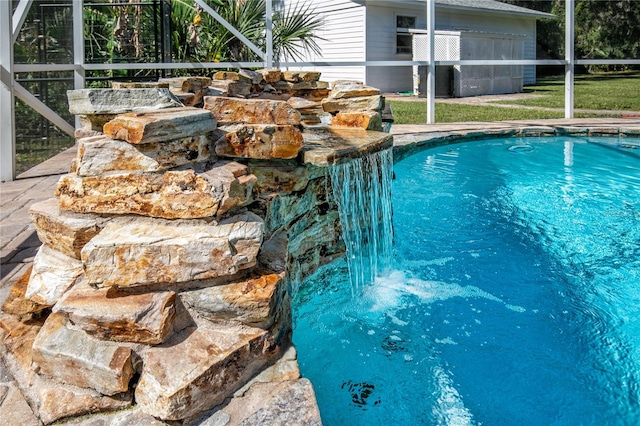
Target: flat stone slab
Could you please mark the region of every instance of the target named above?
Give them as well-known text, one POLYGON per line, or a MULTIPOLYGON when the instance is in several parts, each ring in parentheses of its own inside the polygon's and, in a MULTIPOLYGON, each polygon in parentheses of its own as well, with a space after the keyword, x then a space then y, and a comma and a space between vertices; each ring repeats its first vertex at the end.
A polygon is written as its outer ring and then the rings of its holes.
POLYGON ((77 417, 95 413, 115 411, 132 406, 133 401, 132 393, 126 393, 109 396, 101 394, 90 389, 85 389, 67 385, 63 385, 51 380, 46 380, 40 376, 36 376, 34 381, 29 390, 32 395, 31 399, 38 408, 38 416, 44 424, 49 424, 59 420, 71 417, 77 417))
POLYGON ((176 297, 174 292, 127 293, 115 288, 96 289, 84 283, 79 283, 67 292, 53 308, 53 312, 61 314, 66 317, 77 327, 99 339, 109 341, 140 343, 153 345, 162 343, 169 336, 172 329, 176 313, 175 301, 176 297))
POLYGON ((359 128, 367 130, 382 131, 382 117, 380 113, 376 111, 364 111, 360 112, 338 112, 331 120, 331 126, 341 126, 359 128))
POLYGON ((235 320, 251 326, 266 329, 272 325, 275 314, 275 309, 278 303, 278 296, 281 295, 283 276, 269 271, 255 271, 250 277, 222 285, 195 290, 181 292, 180 297, 183 303, 188 307, 194 310, 204 317, 211 320, 235 320))
POLYGON ((29 209, 30 217, 37 231, 38 237, 40 241, 70 257, 80 260, 80 251, 85 244, 99 232, 100 228, 101 219, 95 215, 91 214, 82 214, 66 211, 60 209, 58 200, 54 197, 34 204, 29 209))
POLYGON ((83 272, 83 266, 80 260, 70 257, 46 245, 42 245, 35 257, 33 263, 33 267, 28 286, 25 293, 25 297, 40 305, 53 306, 67 290, 77 283, 81 279, 83 272))
POLYGON ((80 89, 67 91, 67 96, 69 104, 69 110, 72 114, 81 115, 114 114, 119 114, 138 111, 150 111, 168 108, 182 107, 183 106, 177 98, 166 88, 132 88, 130 89, 80 89))
POLYGON ((222 125, 238 123, 253 124, 267 124, 290 125, 296 125, 300 124, 301 118, 300 113, 285 101, 254 99, 243 99, 215 96, 207 96, 203 99, 205 100, 204 108, 211 111, 217 121, 222 125))
POLYGON ((237 124, 221 128, 225 133, 223 137, 216 141, 215 148, 216 154, 223 157, 233 157, 257 159, 295 159, 303 146, 303 138, 302 133, 296 126, 288 125, 254 124, 237 124))
POLYGON ((371 131, 353 128, 337 128, 324 127, 320 128, 308 129, 303 134, 304 138, 303 161, 307 164, 323 167, 343 162, 349 159, 392 148, 393 144, 393 136, 387 133, 371 131))
POLYGON ((213 80, 209 86, 209 94, 220 96, 239 96, 244 97, 250 95, 252 87, 251 83, 241 81, 223 80, 213 80))
POLYGON ((345 80, 338 80, 331 83, 331 92, 330 97, 334 99, 339 99, 359 97, 380 95, 380 90, 374 87, 368 86, 359 81, 345 80))
POLYGON ((32 270, 32 264, 15 283, 14 283, 2 305, 2 311, 11 314, 21 316, 27 316, 40 313, 49 307, 48 306, 36 303, 26 297, 26 292, 32 270))
POLYGON ((307 81, 305 82, 317 81, 320 79, 321 73, 316 71, 282 71, 282 80, 290 82, 294 82, 307 81))
POLYGON ((306 187, 310 179, 309 167, 280 162, 269 162, 257 161, 250 161, 248 166, 251 173, 256 176, 257 180, 254 187, 259 193, 284 193, 301 191, 306 187))
POLYGON ((132 402, 132 393, 127 393, 110 396, 103 395, 93 390, 64 385, 39 375, 32 370, 32 345, 42 326, 41 321, 19 321, 16 316, 0 313, 0 351, 8 368, 15 379, 22 393, 43 423, 48 424, 67 417, 78 416, 93 413, 116 410, 130 406, 132 402))
POLYGON ((246 175, 246 166, 226 162, 219 162, 200 174, 193 170, 169 171, 162 173, 137 172, 115 173, 98 177, 93 176, 85 177, 70 174, 60 177, 55 194, 58 198, 61 209, 82 213, 115 214, 134 214, 151 217, 171 219, 190 219, 212 217, 226 213, 235 207, 244 205, 252 201, 252 189, 256 179, 254 175, 246 175))
POLYGON ((267 83, 274 83, 280 81, 282 77, 282 71, 279 69, 260 69, 256 71, 261 74, 264 82, 267 83))
POLYGON ((127 287, 161 283, 173 283, 234 275, 240 271, 254 266, 263 236, 263 219, 252 213, 248 212, 222 221, 217 225, 205 225, 173 224, 165 222, 156 223, 147 221, 125 225, 114 223, 108 225, 83 248, 82 259, 85 274, 89 284, 100 287, 127 287))
POLYGON ((254 383, 244 395, 235 397, 220 411, 213 414, 208 418, 209 424, 240 425, 246 426, 279 425, 298 425, 321 426, 322 423, 312 384, 308 379, 302 378, 296 380, 277 382, 254 383))
POLYGON ((78 176, 97 176, 111 172, 126 171, 141 171, 154 172, 166 170, 189 164, 206 162, 212 160, 212 133, 208 133, 194 136, 166 141, 137 145, 107 137, 103 135, 85 138, 78 140, 78 146, 76 164, 76 172, 78 176))
POLYGON ((104 395, 113 395, 127 391, 134 372, 132 360, 132 349, 120 344, 96 339, 81 331, 72 329, 67 326, 67 321, 62 315, 53 313, 49 316, 34 341, 33 346, 32 360, 37 366, 37 372, 64 383, 83 388, 93 389, 104 395))
POLYGON ((15 382, 9 383, 0 383, 0 418, 4 425, 37 426, 42 425, 29 406, 26 400, 15 383, 15 382))
POLYGON ((376 111, 381 111, 384 104, 384 98, 380 95, 374 95, 370 96, 366 96, 346 98, 340 98, 338 99, 329 97, 322 101, 322 106, 324 111, 332 113, 341 112, 354 112, 371 110, 376 111))
POLYGON ((137 112, 118 115, 112 120, 106 123, 103 128, 105 135, 113 139, 117 139, 136 144, 152 143, 191 137, 212 132, 217 128, 217 123, 210 111, 191 107, 181 107, 149 112, 137 112))
POLYGON ((161 78, 157 81, 160 83, 166 84, 172 89, 184 92, 193 92, 207 88, 211 82, 211 78, 207 77, 197 76, 193 76, 189 77, 183 77, 161 78))
POLYGON ((270 336, 265 330, 253 328, 231 323, 215 324, 200 319, 196 328, 188 328, 162 345, 149 348, 143 355, 143 369, 135 394, 137 402, 145 413, 166 420, 180 420, 210 409, 222 403, 228 395, 240 387, 275 356, 277 349, 270 336))

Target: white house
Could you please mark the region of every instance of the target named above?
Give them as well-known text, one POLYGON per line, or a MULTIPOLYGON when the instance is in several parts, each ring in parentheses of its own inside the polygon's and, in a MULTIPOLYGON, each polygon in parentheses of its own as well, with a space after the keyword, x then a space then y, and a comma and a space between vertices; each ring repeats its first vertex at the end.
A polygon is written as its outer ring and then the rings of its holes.
MULTIPOLYGON (((323 38, 318 43, 322 50, 321 56, 310 54, 307 59, 314 62, 358 61, 423 60, 426 54, 421 38, 426 30, 426 1, 416 0, 280 0, 285 3, 310 2, 317 13, 324 17, 324 24, 318 35, 323 38)), ((536 45, 536 19, 541 18, 553 18, 553 15, 503 3, 493 0, 435 0, 436 15, 435 52, 436 60, 459 59, 535 59, 536 45)), ((522 90, 522 84, 535 83, 535 66, 475 66, 464 69, 458 66, 438 70, 436 80, 440 95, 468 96, 481 94, 517 92, 522 90)), ((322 72, 323 80, 348 79, 360 80, 385 92, 410 92, 417 86, 417 73, 415 67, 355 66, 317 67, 313 69, 322 72)))

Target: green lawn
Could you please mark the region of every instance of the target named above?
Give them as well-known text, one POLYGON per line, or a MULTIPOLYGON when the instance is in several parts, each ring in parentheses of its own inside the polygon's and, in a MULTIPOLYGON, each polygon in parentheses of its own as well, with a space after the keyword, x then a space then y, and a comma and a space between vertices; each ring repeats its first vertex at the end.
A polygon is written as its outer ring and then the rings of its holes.
MULTIPOLYGON (((564 82, 563 77, 539 79, 539 84, 525 87, 525 93, 534 93, 542 96, 530 99, 514 101, 502 101, 503 104, 518 105, 547 108, 558 108, 558 111, 535 110, 500 107, 441 103, 436 101, 435 118, 437 123, 472 121, 497 121, 560 118, 564 118, 564 82)), ((618 74, 588 75, 577 76, 575 80, 575 109, 640 111, 640 73, 620 73, 618 74)), ((401 101, 389 100, 394 114, 394 124, 426 124, 426 101, 401 101)), ((611 114, 604 115, 576 112, 575 117, 595 117, 604 116, 611 117, 611 114)))
MULTIPOLYGON (((633 73, 619 73, 579 75, 575 77, 574 96, 574 109, 602 110, 619 110, 640 111, 640 72, 633 73)), ((542 95, 541 97, 520 101, 513 101, 508 103, 521 105, 556 108, 564 108, 564 77, 538 79, 538 84, 525 87, 524 92, 542 95)))

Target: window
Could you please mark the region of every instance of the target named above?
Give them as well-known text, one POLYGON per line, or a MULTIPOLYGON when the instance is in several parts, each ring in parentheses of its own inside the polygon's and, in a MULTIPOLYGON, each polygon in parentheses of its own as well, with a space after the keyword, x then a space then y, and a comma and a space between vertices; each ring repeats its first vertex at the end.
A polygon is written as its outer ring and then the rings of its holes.
POLYGON ((396 26, 397 30, 396 39, 396 54, 412 54, 412 36, 407 30, 416 28, 416 17, 396 15, 396 26))

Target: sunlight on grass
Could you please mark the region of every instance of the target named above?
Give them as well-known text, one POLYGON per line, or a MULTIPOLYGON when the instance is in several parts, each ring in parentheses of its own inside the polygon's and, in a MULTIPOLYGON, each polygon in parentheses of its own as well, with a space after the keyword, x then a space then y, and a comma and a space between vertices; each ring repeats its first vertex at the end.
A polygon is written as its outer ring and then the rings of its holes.
MULTIPOLYGON (((606 110, 621 110, 640 111, 640 73, 611 73, 607 74, 599 74, 579 75, 575 77, 574 109, 606 110)), ((542 95, 535 98, 505 102, 500 102, 507 104, 532 106, 552 108, 564 108, 564 80, 562 76, 557 76, 538 80, 538 84, 525 87, 524 92, 542 95)))
MULTIPOLYGON (((508 101, 499 101, 500 104, 517 105, 545 108, 556 108, 557 111, 523 109, 508 107, 441 103, 436 100, 435 117, 436 123, 444 123, 474 121, 501 121, 564 118, 564 80, 562 76, 539 79, 539 84, 525 87, 524 92, 541 95, 533 98, 508 101)), ((614 73, 577 76, 575 80, 575 109, 615 111, 640 111, 640 73, 614 73)), ((394 124, 426 124, 426 100, 415 101, 387 100, 391 105, 394 116, 394 124)), ((613 117, 613 114, 603 114, 582 112, 576 111, 575 118, 613 117)))
MULTIPOLYGON (((437 123, 465 122, 466 121, 493 121, 516 120, 563 118, 563 112, 545 111, 499 107, 479 106, 459 104, 436 103, 435 118, 437 123)), ((425 124, 427 119, 426 106, 426 101, 388 101, 391 105, 394 116, 394 124, 425 124)))

